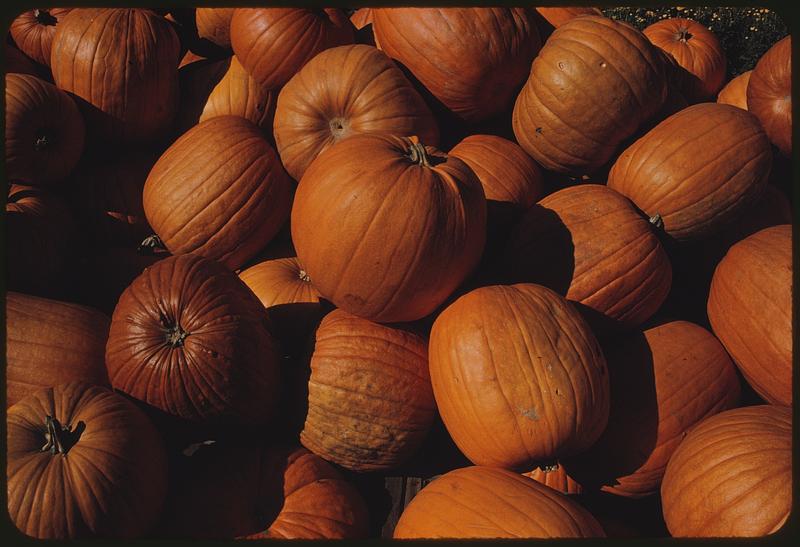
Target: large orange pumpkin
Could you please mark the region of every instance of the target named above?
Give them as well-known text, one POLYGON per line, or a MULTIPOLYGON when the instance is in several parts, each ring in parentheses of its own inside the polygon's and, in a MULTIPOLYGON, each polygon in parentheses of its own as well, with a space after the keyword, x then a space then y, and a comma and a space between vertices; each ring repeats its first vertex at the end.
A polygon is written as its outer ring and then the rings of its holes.
POLYGON ((253 123, 239 116, 218 116, 201 123, 180 137, 158 160, 148 176, 143 193, 143 205, 147 220, 172 254, 195 253, 221 262, 232 269, 238 268, 265 246, 274 237, 289 214, 291 195, 291 183, 273 149, 253 123))
POLYGON ((357 471, 370 471, 395 468, 413 456, 433 423, 436 407, 429 378, 426 341, 412 332, 378 324, 351 315, 341 310, 334 310, 325 317, 316 331, 308 383, 308 411, 300 438, 302 444, 316 454, 345 468, 357 471))
POLYGON ((437 478, 420 491, 405 508, 394 531, 394 539, 467 538, 547 538, 570 537, 605 537, 602 528, 590 513, 565 495, 528 478, 505 470, 477 466, 453 470, 437 478))
POLYGON ((401 63, 445 106, 468 123, 482 121, 502 112, 510 105, 528 73, 530 63, 541 47, 540 37, 531 15, 526 8, 374 8, 372 12, 375 40, 388 55, 401 63))
POLYGON ((624 151, 613 165, 608 177, 608 186, 629 198, 648 216, 659 216, 667 233, 677 240, 701 239, 718 230, 741 214, 744 209, 756 201, 767 182, 772 162, 772 154, 768 139, 755 116, 739 108, 718 103, 701 103, 682 110, 666 119, 624 151))
POLYGON ((307 63, 282 89, 279 95, 274 124, 276 145, 283 164, 292 177, 299 180, 313 160, 323 151, 338 141, 354 134, 383 132, 401 136, 417 136, 428 145, 438 145, 439 134, 436 122, 424 101, 399 68, 382 52, 368 45, 348 45, 329 49, 320 53, 307 63))
POLYGON ((177 109, 178 93, 178 78, 177 69, 180 56, 180 47, 177 35, 166 20, 150 10, 113 8, 75 8, 58 25, 52 46, 51 67, 55 83, 58 87, 79 97, 88 132, 99 141, 144 141, 165 136, 177 109))
POLYGON ((50 66, 51 47, 53 39, 58 25, 63 18, 70 12, 72 8, 53 8, 45 9, 39 8, 23 12, 12 21, 9 31, 15 43, 23 53, 42 65, 50 66))
POLYGON ((230 31, 231 21, 235 8, 197 8, 195 11, 195 18, 198 36, 208 40, 223 48, 231 48, 230 31))
POLYGON ((620 144, 635 133, 639 127, 662 107, 668 92, 664 63, 657 49, 637 30, 626 24, 603 17, 586 15, 572 19, 555 30, 533 62, 528 80, 516 100, 513 113, 513 128, 518 142, 538 163, 550 170, 577 175, 590 174, 612 158, 620 144))
POLYGON ((465 163, 445 155, 410 138, 376 134, 361 134, 342 140, 318 156, 305 173, 297 188, 291 216, 291 231, 298 257, 321 294, 337 306, 355 315, 381 322, 416 320, 434 311, 466 277, 479 260, 484 246, 486 205, 481 183, 465 163))
POLYGON ((792 146, 792 108, 791 36, 787 36, 772 46, 757 63, 747 88, 747 100, 748 108, 761 122, 770 140, 786 156, 791 156, 792 146))
POLYGON ((8 514, 20 532, 38 539, 133 538, 146 535, 155 523, 164 504, 167 488, 167 459, 162 439, 144 413, 124 397, 104 387, 73 382, 39 390, 27 396, 8 410, 7 463, 8 514))
POLYGON ((672 275, 671 264, 651 225, 626 198, 604 185, 581 184, 565 188, 547 196, 527 211, 510 236, 503 260, 506 277, 514 282, 530 282, 544 285, 591 310, 590 317, 598 328, 632 328, 642 323, 656 312, 669 293, 672 275))
POLYGON ((235 55, 231 57, 229 66, 224 75, 214 87, 208 95, 207 101, 199 118, 200 122, 214 117, 226 115, 236 115, 248 119, 263 130, 271 133, 277 95, 274 91, 263 88, 244 69, 235 55))
POLYGON ((667 465, 661 489, 664 517, 670 533, 676 537, 740 537, 763 536, 775 532, 785 524, 792 509, 792 417, 790 408, 770 405, 760 405, 729 410, 706 419, 693 429, 680 444, 667 465))
POLYGON ((589 326, 574 307, 561 296, 542 286, 530 284, 482 287, 466 294, 447 307, 435 320, 430 334, 429 359, 431 379, 438 409, 450 435, 463 453, 475 464, 525 471, 536 465, 584 451, 599 437, 606 425, 609 407, 609 390, 605 359, 589 326))
POLYGON ((6 295, 6 389, 7 405, 11 406, 39 389, 73 381, 81 381, 89 384, 108 385, 104 356, 111 318, 94 309, 79 305, 42 298, 9 291, 6 295))
POLYGON ((76 165, 83 151, 85 128, 83 119, 75 103, 69 95, 51 84, 28 74, 11 73, 6 75, 5 157, 6 161, 6 175, 11 181, 32 185, 52 185, 62 182, 76 165))
POLYGON ((717 267, 712 280, 708 301, 708 317, 714 332, 729 352, 749 383, 760 395, 773 404, 792 405, 792 226, 786 224, 763 229, 733 245, 717 267))
POLYGON ((747 100, 747 89, 749 85, 749 81, 753 71, 751 70, 738 75, 726 84, 719 93, 717 97, 717 102, 723 104, 729 104, 743 109, 748 111, 747 100))

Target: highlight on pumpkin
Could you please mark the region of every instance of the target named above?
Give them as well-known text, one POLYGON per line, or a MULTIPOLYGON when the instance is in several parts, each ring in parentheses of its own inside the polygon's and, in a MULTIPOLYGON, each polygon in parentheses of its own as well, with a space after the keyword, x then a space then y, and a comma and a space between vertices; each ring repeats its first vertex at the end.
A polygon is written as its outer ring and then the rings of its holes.
POLYGON ((6 34, 6 363, 8 516, 21 535, 56 540, 408 539, 754 537, 778 533, 788 521, 792 502, 793 206, 791 35, 776 13, 759 7, 443 7, 413 3, 407 6, 307 7, 37 7, 15 16, 6 34))

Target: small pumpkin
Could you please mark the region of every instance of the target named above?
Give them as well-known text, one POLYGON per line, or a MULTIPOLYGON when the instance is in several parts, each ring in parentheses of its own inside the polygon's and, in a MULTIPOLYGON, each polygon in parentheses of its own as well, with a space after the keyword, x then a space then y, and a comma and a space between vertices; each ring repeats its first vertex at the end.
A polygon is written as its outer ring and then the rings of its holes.
POLYGON ((230 32, 231 21, 235 8, 196 8, 195 13, 197 31, 199 37, 210 41, 223 48, 231 48, 230 32))
POLYGON ((713 330, 732 357, 748 382, 758 394, 773 404, 792 405, 792 225, 784 224, 763 229, 733 245, 719 264, 714 273, 708 299, 708 317, 713 330))
POLYGON ((751 69, 735 77, 727 83, 719 93, 717 97, 717 102, 723 104, 729 104, 743 109, 748 111, 747 98, 747 90, 752 73, 751 69))
POLYGON ((76 165, 84 149, 85 128, 83 119, 75 103, 68 94, 49 83, 28 74, 10 73, 6 75, 5 157, 6 161, 6 176, 12 181, 32 185, 54 185, 63 181, 76 165))
POLYGON ((546 538, 569 537, 605 537, 600 525, 591 514, 570 498, 527 477, 501 469, 475 466, 453 470, 439 477, 423 488, 409 503, 400 517, 393 535, 394 539, 473 538, 546 538))
POLYGON ((416 135, 425 143, 435 147, 438 143, 439 133, 436 121, 422 98, 402 72, 388 56, 373 47, 359 44, 335 47, 319 53, 297 72, 281 90, 275 115, 274 132, 277 149, 287 172, 298 181, 313 160, 322 152, 340 140, 356 134, 382 132, 402 136, 416 135))
POLYGON ((561 296, 542 286, 530 284, 480 287, 459 298, 438 315, 431 330, 429 346, 429 366, 434 395, 442 419, 456 445, 475 464, 524 471, 537 464, 579 453, 592 445, 605 428, 609 410, 609 390, 605 359, 599 345, 588 325, 575 308, 561 296))
POLYGON ((791 36, 786 36, 771 47, 759 60, 754 69, 747 87, 747 99, 748 109, 759 119, 772 143, 776 145, 783 155, 790 157, 792 149, 792 108, 791 36))
POLYGON ((326 49, 354 42, 354 28, 342 10, 334 8, 316 9, 286 8, 236 8, 231 21, 231 42, 234 52, 250 75, 265 89, 276 89, 282 86, 310 60, 317 54, 326 49))
POLYGON ((679 241, 705 238, 731 222, 759 197, 767 181, 772 163, 772 154, 768 139, 755 116, 744 110, 728 105, 713 103, 701 103, 682 110, 666 119, 629 147, 619 156, 609 172, 608 186, 629 198, 648 216, 659 215, 667 234, 679 241))
POLYGON ((144 413, 124 397, 104 387, 74 382, 42 389, 32 393, 7 410, 7 463, 8 511, 12 521, 22 533, 40 539, 133 538, 145 536, 155 523, 164 504, 167 488, 167 457, 161 438, 144 413))
POLYGON ((259 301, 237 276, 219 263, 194 254, 166 258, 145 269, 122 294, 114 311, 106 351, 106 363, 110 380, 114 388, 174 416, 201 423, 231 423, 264 424, 272 418, 278 391, 278 354, 271 334, 267 315, 259 301))
POLYGON ((15 43, 23 53, 35 61, 43 65, 49 66, 52 42, 57 26, 64 17, 70 12, 72 8, 38 8, 21 13, 12 21, 9 31, 15 43))
POLYGON ((143 192, 143 205, 146 218, 171 254, 195 253, 221 262, 234 271, 265 246, 277 233, 289 214, 291 199, 291 183, 274 151, 256 125, 241 116, 216 116, 198 124, 174 142, 158 160, 148 175, 143 192))
POLYGON ((675 537, 757 537, 774 533, 786 523, 792 508, 792 418, 790 408, 770 405, 757 405, 729 410, 706 419, 689 432, 672 456, 666 469, 661 489, 664 518, 671 535, 675 537))

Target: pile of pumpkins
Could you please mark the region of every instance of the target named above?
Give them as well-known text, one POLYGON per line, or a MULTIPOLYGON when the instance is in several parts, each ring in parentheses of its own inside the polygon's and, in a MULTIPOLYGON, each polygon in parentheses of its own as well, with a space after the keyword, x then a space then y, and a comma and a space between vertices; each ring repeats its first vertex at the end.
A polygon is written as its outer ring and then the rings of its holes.
POLYGON ((708 28, 688 19, 664 19, 641 31, 590 8, 385 8, 355 10, 283 8, 35 9, 14 19, 6 45, 6 298, 8 511, 19 531, 32 537, 357 538, 373 535, 372 504, 348 477, 394 471, 419 453, 437 421, 472 465, 443 471, 409 502, 393 530, 396 538, 580 537, 614 535, 618 530, 579 501, 582 492, 602 492, 635 500, 658 499, 666 528, 672 536, 759 536, 779 531, 790 513, 792 372, 791 37, 777 41, 752 70, 726 83, 726 56, 708 28))

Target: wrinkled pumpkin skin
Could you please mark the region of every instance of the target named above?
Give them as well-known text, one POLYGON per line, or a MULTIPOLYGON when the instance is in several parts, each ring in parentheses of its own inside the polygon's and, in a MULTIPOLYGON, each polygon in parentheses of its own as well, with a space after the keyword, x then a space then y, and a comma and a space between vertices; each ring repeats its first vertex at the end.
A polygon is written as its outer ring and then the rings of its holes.
POLYGON ((453 470, 435 479, 415 496, 402 513, 394 532, 394 539, 471 538, 541 538, 576 537, 605 537, 602 528, 590 513, 568 497, 529 478, 505 470, 476 466, 453 470))
POLYGON ((429 365, 434 394, 441 417, 456 445, 475 464, 524 471, 539 463, 574 454, 586 449, 599 437, 606 425, 609 406, 608 379, 605 360, 596 339, 585 321, 569 302, 548 288, 532 284, 482 287, 463 295, 439 314, 432 327, 429 345, 429 365))
POLYGON ((717 97, 717 102, 723 104, 729 104, 743 109, 748 111, 747 98, 747 89, 749 85, 749 81, 752 74, 752 70, 742 73, 731 80, 722 88, 717 97))
MULTIPOLYGON (((8 409, 7 468, 9 517, 23 534, 39 539, 135 538, 147 535, 160 515, 167 493, 167 458, 162 439, 145 414, 126 398, 104 387, 74 382, 35 391, 8 409), (81 422, 86 426, 75 443, 64 444, 68 451, 41 450, 48 442, 46 422, 48 415, 75 433, 81 422)), ((71 436, 59 432, 62 443, 71 436)))
POLYGON ((792 399, 792 225, 784 224, 763 229, 733 245, 715 269, 708 300, 708 317, 713 330, 755 391, 770 403, 791 406, 792 399))
POLYGON ((73 8, 50 8, 48 9, 35 9, 24 12, 13 20, 9 29, 12 38, 21 51, 36 62, 46 66, 50 65, 52 42, 58 25, 65 16, 70 12, 73 8))
POLYGON ((784 156, 791 157, 792 147, 792 133, 791 36, 787 36, 772 46, 757 63, 747 88, 747 97, 748 109, 759 119, 772 143, 777 146, 784 156))
POLYGON ((791 408, 771 405, 760 405, 733 409, 708 418, 687 434, 667 465, 661 489, 664 518, 671 535, 675 537, 759 537, 773 533, 785 525, 792 507, 792 423, 791 408))

